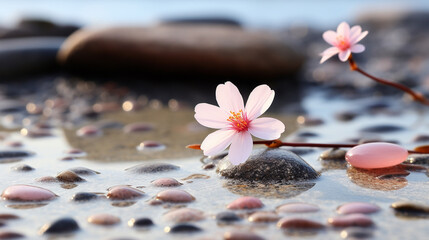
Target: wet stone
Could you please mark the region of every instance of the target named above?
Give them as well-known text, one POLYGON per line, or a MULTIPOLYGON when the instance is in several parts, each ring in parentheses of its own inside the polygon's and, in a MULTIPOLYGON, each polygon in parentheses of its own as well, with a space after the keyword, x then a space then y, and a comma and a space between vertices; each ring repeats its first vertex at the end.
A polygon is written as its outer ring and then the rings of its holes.
POLYGON ((349 227, 353 226, 364 227, 368 227, 373 225, 373 222, 370 217, 360 213, 353 213, 355 214, 350 214, 346 215, 336 216, 328 219, 328 223, 333 226, 336 227, 349 227))
POLYGON ((316 212, 320 210, 320 209, 317 205, 305 203, 286 203, 288 204, 284 204, 276 208, 276 211, 279 213, 305 213, 316 212))
POLYGON ((98 198, 98 195, 94 193, 84 192, 78 192, 72 196, 71 200, 77 202, 84 202, 94 200, 98 198))
POLYGON ((166 147, 165 145, 159 142, 153 141, 145 141, 143 142, 142 142, 135 148, 139 151, 143 152, 160 151, 165 149, 166 147))
POLYGON ((347 112, 341 112, 336 114, 335 117, 338 121, 341 121, 345 122, 350 121, 356 118, 359 115, 355 112, 349 112, 345 111, 347 112))
POLYGON ((161 179, 154 180, 151 184, 157 187, 173 187, 183 185, 175 179, 173 178, 159 178, 161 179))
POLYGON ((194 225, 185 223, 180 223, 182 224, 178 224, 171 227, 167 227, 163 230, 167 233, 171 233, 175 234, 176 233, 189 233, 198 232, 202 231, 202 229, 194 225))
POLYGON ((260 181, 264 182, 269 181, 286 181, 309 180, 316 179, 319 175, 310 165, 297 155, 284 149, 278 148, 274 149, 255 149, 247 161, 239 165, 234 165, 230 163, 228 156, 219 162, 217 170, 221 175, 227 178, 251 181, 260 181))
POLYGON ((53 136, 51 132, 49 130, 43 129, 30 129, 24 128, 20 130, 21 135, 31 138, 38 138, 49 137, 53 136))
POLYGON ((226 223, 237 222, 241 220, 241 219, 236 213, 228 211, 224 212, 221 212, 216 215, 216 219, 218 223, 226 223))
POLYGON ((399 216, 408 217, 416 217, 429 218, 429 205, 419 204, 421 203, 407 202, 396 202, 391 204, 391 208, 395 210, 395 215, 399 216))
POLYGON ((73 157, 67 156, 69 157, 64 157, 59 160, 63 161, 71 161, 76 159, 73 157))
POLYGON ((311 132, 301 132, 296 135, 298 137, 304 137, 302 138, 311 137, 315 137, 319 136, 318 134, 311 132))
POLYGON ((205 219, 204 214, 202 211, 194 209, 188 208, 178 208, 180 209, 175 209, 168 212, 164 215, 165 220, 174 222, 178 223, 187 222, 199 221, 205 219))
POLYGON ((13 220, 21 218, 18 215, 6 213, 2 213, 4 214, 0 214, 0 219, 1 221, 6 220, 13 220))
POLYGON ((429 135, 416 135, 418 136, 414 137, 413 142, 428 142, 429 140, 429 135))
POLYGON ((241 197, 235 200, 229 204, 227 206, 228 209, 253 209, 262 208, 263 206, 263 204, 260 199, 253 197, 247 196, 243 196, 245 197, 241 197))
POLYGON ((144 194, 144 192, 140 190, 127 186, 116 186, 111 188, 110 188, 107 194, 107 198, 114 200, 126 200, 130 199, 139 198, 143 196, 144 194))
POLYGON ((43 176, 45 177, 41 177, 35 180, 38 182, 42 182, 47 183, 58 182, 58 179, 54 178, 56 177, 48 176, 43 176))
POLYGON ((210 178, 210 176, 202 174, 193 174, 189 176, 182 179, 183 180, 198 179, 206 179, 210 178))
POLYGON ((300 218, 281 218, 277 223, 277 227, 281 228, 282 229, 309 229, 307 230, 316 229, 321 229, 325 227, 324 225, 318 222, 312 220, 300 218))
POLYGON ((381 209, 377 205, 369 203, 363 202, 351 202, 342 205, 338 207, 337 212, 340 214, 348 214, 359 213, 366 214, 378 212, 381 209))
POLYGON ((260 212, 256 212, 252 214, 248 217, 249 222, 277 222, 280 218, 275 212, 271 212, 261 211, 260 212))
POLYGON ((20 165, 16 165, 11 168, 13 171, 26 172, 33 171, 34 169, 34 168, 26 164, 18 164, 20 165))
POLYGON ((367 228, 357 227, 350 227, 345 229, 340 233, 340 234, 343 239, 371 239, 373 236, 373 231, 367 228))
POLYGON ((63 234, 75 232, 75 231, 79 230, 79 226, 77 222, 74 219, 70 218, 62 218, 50 224, 45 225, 41 228, 40 233, 45 234, 63 234))
POLYGON ((9 159, 24 158, 29 157, 35 154, 33 152, 23 151, 0 151, 0 162, 2 162, 9 159))
POLYGON ((329 160, 336 161, 345 161, 345 156, 347 152, 346 150, 337 148, 333 148, 325 151, 320 154, 319 159, 329 161, 329 160))
POLYGON ((23 234, 15 232, 7 231, 0 231, 0 239, 18 239, 25 238, 25 236, 23 234))
POLYGON ((410 154, 405 162, 405 163, 416 164, 425 165, 429 165, 429 154, 410 154))
POLYGON ((133 218, 128 221, 128 225, 131 227, 149 227, 154 225, 153 221, 149 218, 136 218, 138 219, 133 218))
POLYGON ((101 173, 94 170, 88 168, 82 167, 73 167, 75 168, 71 168, 67 170, 70 171, 78 175, 94 175, 99 174, 101 173))
POLYGON ((148 204, 153 206, 162 205, 163 203, 161 200, 157 199, 151 199, 153 200, 149 200, 148 203, 148 204))
POLYGON ((201 167, 205 170, 210 170, 215 168, 216 166, 216 165, 212 163, 209 163, 204 165, 201 167))
POLYGON ((90 223, 97 225, 101 225, 108 226, 117 224, 120 222, 120 218, 117 217, 113 215, 109 214, 101 213, 103 214, 96 214, 89 217, 88 217, 87 221, 90 223))
POLYGON ((400 126, 394 125, 376 125, 374 126, 366 127, 360 130, 363 132, 374 133, 387 133, 401 131, 405 129, 405 128, 400 126))
POLYGON ((82 178, 75 173, 67 170, 68 171, 64 171, 58 174, 56 177, 59 181, 66 183, 82 182, 86 181, 86 180, 82 178))
POLYGON ((54 193, 49 190, 39 187, 27 185, 14 185, 5 189, 1 195, 4 200, 17 201, 45 201, 54 199, 56 196, 54 193))
POLYGON ((146 173, 150 173, 167 172, 176 170, 180 169, 180 167, 172 164, 164 163, 155 163, 151 164, 140 164, 127 169, 126 170, 126 171, 139 174, 146 173))
POLYGON ((67 154, 74 154, 72 155, 76 154, 77 155, 84 154, 86 153, 82 150, 78 149, 70 149, 64 152, 67 154))
POLYGON ((129 124, 125 126, 124 125, 123 131, 126 133, 145 132, 152 130, 153 130, 153 125, 148 123, 143 123, 144 122, 140 123, 135 123, 129 124))
POLYGON ((398 145, 389 143, 381 142, 375 142, 373 143, 368 143, 359 145, 354 147, 347 151, 346 160, 354 167, 366 169, 370 169, 385 168, 394 166, 400 164, 406 160, 408 155, 408 151, 404 148, 398 145))
POLYGON ((299 116, 297 119, 298 124, 306 126, 316 126, 324 124, 324 121, 322 119, 318 118, 311 117, 307 116, 299 116))
POLYGON ((229 232, 225 232, 223 238, 225 240, 264 240, 264 238, 256 234, 251 232, 237 231, 227 231, 229 232))
POLYGON ((185 203, 194 201, 195 199, 192 195, 187 192, 182 190, 172 189, 168 189, 157 194, 156 199, 160 200, 164 202, 181 203, 185 203))
POLYGON ((100 136, 102 135, 102 131, 99 127, 92 125, 88 125, 81 128, 76 131, 76 135, 79 137, 95 137, 100 136))

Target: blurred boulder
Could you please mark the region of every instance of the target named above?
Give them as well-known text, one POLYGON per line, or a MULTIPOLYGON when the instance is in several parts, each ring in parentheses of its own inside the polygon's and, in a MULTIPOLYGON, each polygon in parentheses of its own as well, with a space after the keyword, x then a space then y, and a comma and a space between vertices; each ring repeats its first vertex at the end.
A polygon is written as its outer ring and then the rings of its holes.
POLYGON ((200 76, 234 78, 248 78, 257 79, 278 78, 282 76, 295 74, 300 68, 304 61, 303 56, 296 52, 275 35, 265 32, 251 32, 232 26, 218 25, 184 24, 167 24, 150 27, 121 27, 102 29, 83 29, 70 36, 63 45, 58 56, 59 62, 69 69, 85 73, 91 72, 102 73, 112 72, 127 73, 149 73, 157 75, 186 76, 200 76))
POLYGON ((74 32, 80 28, 74 25, 62 25, 54 23, 48 20, 42 19, 38 19, 26 18, 19 21, 15 27, 11 28, 0 28, 0 39, 20 38, 31 37, 66 37, 70 35, 74 32))

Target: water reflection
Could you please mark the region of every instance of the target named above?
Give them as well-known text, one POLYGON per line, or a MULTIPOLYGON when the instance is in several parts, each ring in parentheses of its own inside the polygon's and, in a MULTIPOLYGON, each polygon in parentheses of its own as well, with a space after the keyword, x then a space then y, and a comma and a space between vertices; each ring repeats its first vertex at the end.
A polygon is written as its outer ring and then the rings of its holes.
POLYGON ((347 168, 347 174, 351 181, 357 185, 365 188, 384 191, 391 191, 400 189, 406 187, 408 184, 408 180, 403 176, 407 176, 409 173, 404 166, 400 165, 399 166, 389 167, 391 168, 373 169, 370 170, 366 169, 362 169, 351 167, 347 168))

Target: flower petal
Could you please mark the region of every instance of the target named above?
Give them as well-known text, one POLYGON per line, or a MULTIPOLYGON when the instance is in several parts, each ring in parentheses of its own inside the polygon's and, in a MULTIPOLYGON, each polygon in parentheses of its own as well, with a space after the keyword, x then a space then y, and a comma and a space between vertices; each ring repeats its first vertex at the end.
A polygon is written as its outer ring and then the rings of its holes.
POLYGON ((342 36, 347 39, 349 39, 350 29, 350 28, 349 24, 345 22, 342 22, 338 25, 337 30, 337 34, 342 36))
POLYGON ((350 31, 350 36, 349 40, 351 44, 353 44, 355 40, 359 37, 362 32, 362 28, 358 25, 354 26, 353 26, 350 31))
POLYGON ((234 165, 238 165, 241 163, 245 162, 248 158, 249 157, 253 147, 253 142, 250 133, 246 132, 241 132, 236 134, 232 142, 229 150, 229 154, 228 154, 230 162, 234 165))
POLYGON ((224 110, 228 112, 230 111, 239 112, 239 111, 244 109, 244 105, 242 97, 238 89, 235 85, 228 81, 224 84, 220 84, 217 86, 216 93, 216 97, 219 107, 224 110))
POLYGON ((336 45, 337 39, 336 40, 337 34, 337 33, 331 30, 324 32, 323 35, 323 39, 328 43, 332 45, 336 45))
POLYGON ((271 140, 278 139, 280 136, 285 130, 285 125, 280 121, 276 119, 267 117, 265 118, 259 118, 252 121, 248 131, 254 136, 262 139, 271 140))
POLYGON ((196 105, 194 118, 202 125, 211 128, 225 128, 229 126, 229 122, 227 120, 229 116, 229 114, 225 111, 216 106, 210 104, 204 103, 203 103, 196 105))
POLYGON ((365 46, 361 44, 357 44, 351 47, 351 52, 355 53, 359 53, 364 51, 365 50, 365 46))
POLYGON ((320 62, 321 63, 325 62, 326 60, 330 58, 336 54, 338 54, 340 52, 338 48, 336 47, 331 47, 327 49, 321 54, 322 56, 322 58, 320 62))
POLYGON ((363 32, 352 41, 351 42, 352 45, 355 44, 364 38, 368 33, 368 31, 364 31, 366 32, 363 32))
POLYGON ((264 84, 257 87, 251 92, 247 101, 246 104, 245 108, 248 119, 251 121, 256 118, 263 114, 270 106, 274 98, 275 94, 275 93, 269 86, 264 84))
POLYGON ((351 54, 351 50, 350 49, 346 49, 348 50, 342 51, 339 53, 339 58, 342 62, 346 62, 351 54))
POLYGON ((201 148, 206 156, 210 156, 215 155, 221 152, 227 148, 230 143, 231 145, 231 143, 236 132, 235 130, 222 129, 214 132, 208 135, 204 140, 201 145, 201 148))

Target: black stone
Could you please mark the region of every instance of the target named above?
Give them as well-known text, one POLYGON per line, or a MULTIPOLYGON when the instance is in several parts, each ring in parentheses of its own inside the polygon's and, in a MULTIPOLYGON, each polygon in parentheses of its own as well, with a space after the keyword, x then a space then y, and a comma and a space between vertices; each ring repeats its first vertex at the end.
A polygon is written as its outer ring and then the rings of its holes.
POLYGON ((360 130, 363 132, 376 133, 384 133, 400 131, 404 130, 405 128, 400 126, 394 125, 376 125, 374 126, 366 127, 360 130))
POLYGON ((74 219, 70 218, 63 218, 58 220, 57 220, 51 224, 46 225, 42 228, 41 232, 44 234, 58 234, 71 233, 76 231, 79 230, 79 226, 77 222, 74 219))
POLYGON ((330 149, 323 152, 321 154, 319 157, 320 160, 326 160, 341 161, 345 161, 345 156, 347 152, 347 151, 342 149, 336 148, 332 148, 334 149, 330 149))
POLYGON ((255 149, 246 162, 238 165, 233 165, 229 160, 228 156, 219 162, 217 170, 221 175, 227 178, 251 181, 260 181, 264 182, 269 181, 286 181, 309 180, 316 179, 319 175, 310 165, 297 155, 287 150, 280 148, 269 149, 262 148, 258 149, 255 149))
POLYGON ((139 218, 137 219, 132 219, 131 222, 131 226, 134 227, 149 227, 155 224, 153 222, 150 218, 139 218))
POLYGON ((429 154, 410 154, 405 162, 405 163, 418 164, 425 165, 429 165, 429 154))
POLYGON ((28 165, 24 164, 20 164, 15 166, 14 167, 13 165, 12 170, 17 171, 26 172, 34 170, 34 168, 28 165))
POLYGON ((0 161, 4 159, 18 158, 22 158, 27 157, 34 155, 34 153, 25 151, 0 151, 0 161))
POLYGON ((360 227, 350 227, 345 229, 341 232, 341 236, 346 239, 371 239, 373 236, 373 232, 371 229, 360 227))
POLYGON ((98 195, 93 193, 85 192, 79 192, 75 194, 74 194, 71 199, 72 201, 79 202, 94 200, 98 198, 98 195))
POLYGON ((202 229, 194 225, 190 224, 178 224, 172 227, 166 227, 165 231, 169 233, 187 233, 198 232, 202 231, 202 229))
POLYGON ((337 113, 335 116, 337 120, 345 122, 350 121, 354 119, 358 116, 358 114, 354 112, 340 112, 342 113, 337 113))
POLYGON ((216 215, 216 219, 218 223, 228 223, 240 221, 241 219, 238 215, 233 212, 226 211, 228 212, 221 212, 216 215))
POLYGON ((393 208, 395 212, 395 215, 405 217, 412 217, 429 218, 429 205, 425 205, 417 203, 409 202, 396 202, 392 204, 391 203, 391 208, 393 208))
POLYGON ((25 236, 19 233, 15 232, 3 231, 5 232, 0 232, 0 239, 16 239, 25 238, 25 236))
POLYGON ((164 163, 156 163, 152 164, 140 164, 127 169, 124 169, 127 171, 140 174, 145 173, 151 173, 166 172, 176 170, 177 170, 181 167, 172 164, 164 163))
POLYGON ((83 167, 76 167, 68 169, 68 170, 72 172, 73 172, 78 175, 91 175, 100 174, 100 173, 91 169, 83 167))
POLYGON ((296 135, 299 137, 317 137, 318 135, 318 134, 311 132, 301 132, 296 135))

